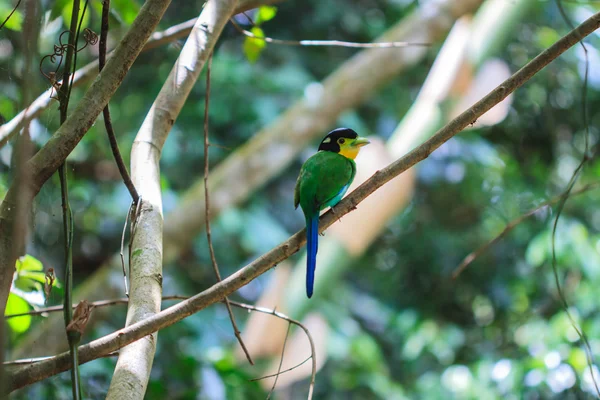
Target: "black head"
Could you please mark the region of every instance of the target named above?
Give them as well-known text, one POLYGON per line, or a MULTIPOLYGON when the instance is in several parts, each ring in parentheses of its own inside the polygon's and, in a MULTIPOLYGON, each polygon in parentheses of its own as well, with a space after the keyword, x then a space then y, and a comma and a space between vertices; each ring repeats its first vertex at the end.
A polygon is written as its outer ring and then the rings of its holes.
POLYGON ((326 137, 322 141, 319 146, 318 150, 330 151, 338 153, 340 152, 340 144, 344 144, 347 139, 352 140, 358 138, 358 134, 354 130, 347 128, 338 128, 328 133, 326 137))

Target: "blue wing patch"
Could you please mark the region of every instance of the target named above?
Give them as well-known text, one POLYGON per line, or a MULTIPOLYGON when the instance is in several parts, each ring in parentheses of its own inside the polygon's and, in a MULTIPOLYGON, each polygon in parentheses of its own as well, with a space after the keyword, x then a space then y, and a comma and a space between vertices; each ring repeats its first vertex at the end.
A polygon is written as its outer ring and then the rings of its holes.
POLYGON ((337 195, 336 195, 331 199, 329 200, 324 203, 322 208, 335 206, 343 197, 347 191, 350 185, 349 183, 341 188, 337 195))

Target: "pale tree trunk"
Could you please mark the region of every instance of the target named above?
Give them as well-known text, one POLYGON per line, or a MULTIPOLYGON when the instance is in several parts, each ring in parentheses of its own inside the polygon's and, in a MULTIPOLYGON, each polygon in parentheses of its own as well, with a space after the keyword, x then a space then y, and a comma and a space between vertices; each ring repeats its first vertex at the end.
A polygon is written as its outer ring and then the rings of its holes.
MULTIPOLYGON (((235 10, 237 0, 209 0, 205 5, 167 79, 144 121, 133 144, 131 158, 133 181, 142 199, 139 217, 133 217, 134 223, 132 230, 133 240, 131 251, 130 282, 130 293, 126 326, 139 322, 159 312, 161 307, 162 288, 163 222, 159 164, 162 147, 177 117, 212 51, 223 28, 235 10)), ((148 382, 156 348, 157 332, 156 332, 121 349, 108 393, 107 399, 143 399, 148 382)))

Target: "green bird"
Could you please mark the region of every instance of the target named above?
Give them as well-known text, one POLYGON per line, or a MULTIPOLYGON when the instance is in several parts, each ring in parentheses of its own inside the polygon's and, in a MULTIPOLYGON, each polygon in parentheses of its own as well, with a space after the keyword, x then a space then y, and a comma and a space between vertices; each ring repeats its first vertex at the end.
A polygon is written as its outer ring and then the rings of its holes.
POLYGON ((322 209, 335 206, 342 198, 351 184, 355 176, 356 170, 355 158, 358 154, 361 147, 371 142, 361 136, 351 129, 345 128, 339 128, 330 132, 321 142, 317 153, 309 158, 302 166, 295 188, 294 199, 295 209, 300 205, 304 213, 306 221, 307 253, 307 264, 306 289, 308 298, 312 298, 314 283, 314 277, 316 265, 316 256, 318 248, 318 230, 319 214, 322 209))

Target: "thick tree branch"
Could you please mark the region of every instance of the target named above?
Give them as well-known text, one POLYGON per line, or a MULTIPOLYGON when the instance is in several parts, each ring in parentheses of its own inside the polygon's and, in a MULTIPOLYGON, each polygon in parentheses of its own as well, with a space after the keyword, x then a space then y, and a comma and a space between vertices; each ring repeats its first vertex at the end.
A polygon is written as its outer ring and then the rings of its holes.
MULTIPOLYGON (((600 13, 597 13, 536 57, 486 96, 437 132, 433 137, 406 155, 375 174, 336 206, 336 214, 329 211, 321 218, 319 231, 322 232, 342 216, 348 213, 373 192, 395 177, 429 156, 432 152, 450 139, 521 86, 545 66, 578 42, 579 38, 585 37, 600 27, 600 13)), ((80 347, 80 361, 84 363, 116 350, 132 342, 173 324, 188 316, 193 314, 222 299, 298 251, 305 242, 305 231, 301 230, 286 241, 219 283, 200 293, 149 318, 80 347)), ((10 376, 13 390, 70 368, 68 353, 64 353, 53 359, 19 369, 10 376)))
MULTIPOLYGON (((225 25, 235 10, 236 0, 209 0, 205 5, 171 71, 143 123, 133 144, 131 156, 132 172, 134 183, 142 198, 141 214, 135 222, 136 228, 132 230, 133 244, 131 250, 130 281, 130 297, 126 325, 129 326, 152 316, 160 311, 162 288, 163 236, 163 220, 159 162, 163 146, 174 122, 177 117, 212 51, 225 25)), ((144 339, 131 344, 121 350, 106 399, 142 399, 145 393, 155 353, 157 336, 156 332, 144 339)))

